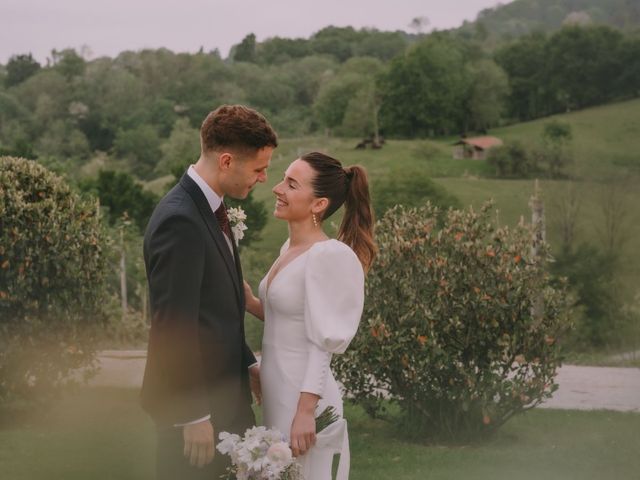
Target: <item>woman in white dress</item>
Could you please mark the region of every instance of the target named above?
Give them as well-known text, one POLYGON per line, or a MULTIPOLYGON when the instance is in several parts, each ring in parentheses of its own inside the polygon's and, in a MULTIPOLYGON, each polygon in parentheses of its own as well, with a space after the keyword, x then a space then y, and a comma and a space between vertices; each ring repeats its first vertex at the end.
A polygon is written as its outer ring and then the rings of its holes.
POLYGON ((288 221, 289 237, 281 249, 280 255, 260 284, 258 298, 253 295, 249 286, 245 285, 248 311, 265 321, 260 372, 264 421, 267 427, 278 429, 286 435, 301 466, 305 480, 331 480, 334 453, 341 453, 337 480, 348 480, 349 454, 346 421, 342 418, 316 435, 315 417, 329 405, 342 417, 343 409, 341 394, 330 368, 331 355, 343 353, 356 333, 362 312, 364 297, 364 274, 374 259, 373 221, 366 171, 359 166, 343 168, 339 161, 315 151, 296 160, 287 168, 283 180, 272 189, 276 197, 275 217, 288 221), (345 212, 337 239, 331 239, 323 232, 322 223, 344 204, 345 212))

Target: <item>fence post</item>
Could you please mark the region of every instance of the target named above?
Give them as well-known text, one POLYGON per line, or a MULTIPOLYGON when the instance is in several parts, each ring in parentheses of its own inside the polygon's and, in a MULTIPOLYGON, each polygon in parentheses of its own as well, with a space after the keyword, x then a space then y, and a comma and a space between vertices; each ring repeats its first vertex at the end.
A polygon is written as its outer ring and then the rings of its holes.
MULTIPOLYGON (((541 250, 546 239, 545 220, 544 203, 541 197, 540 186, 537 178, 534 184, 534 193, 530 200, 529 205, 532 212, 532 221, 533 233, 531 253, 533 261, 537 263, 545 262, 541 250)), ((534 319, 540 323, 544 315, 544 299, 541 291, 536 297, 532 309, 532 314, 534 319)))
POLYGON ((121 227, 120 230, 121 249, 120 266, 120 272, 121 294, 122 321, 125 321, 127 314, 127 290, 126 267, 125 249, 124 238, 124 227, 121 227))

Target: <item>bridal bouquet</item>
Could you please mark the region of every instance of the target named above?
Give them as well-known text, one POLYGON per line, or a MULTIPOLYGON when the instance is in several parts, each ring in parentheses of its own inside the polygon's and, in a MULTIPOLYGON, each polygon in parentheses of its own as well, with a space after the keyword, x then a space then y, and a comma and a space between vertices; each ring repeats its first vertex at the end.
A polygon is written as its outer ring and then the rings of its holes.
MULTIPOLYGON (((246 431, 244 437, 226 432, 221 432, 219 436, 220 442, 216 447, 219 452, 231 457, 232 466, 228 474, 228 479, 237 478, 237 480, 303 480, 298 463, 295 462, 290 446, 286 443, 284 435, 276 429, 270 429, 260 426, 250 428, 246 431)), ((333 407, 327 407, 316 419, 316 432, 320 432, 340 418, 333 407)))
POLYGON ((230 455, 232 464, 228 478, 236 478, 240 480, 297 480, 301 478, 298 466, 293 457, 292 452, 282 433, 277 430, 261 426, 248 429, 242 439, 239 435, 221 431, 219 437, 221 441, 216 447, 219 452, 226 455, 230 455))
POLYGON ((227 214, 232 231, 234 237, 236 241, 236 247, 239 242, 244 236, 244 231, 248 229, 244 222, 247 218, 247 216, 243 209, 239 207, 233 207, 227 209, 227 214))

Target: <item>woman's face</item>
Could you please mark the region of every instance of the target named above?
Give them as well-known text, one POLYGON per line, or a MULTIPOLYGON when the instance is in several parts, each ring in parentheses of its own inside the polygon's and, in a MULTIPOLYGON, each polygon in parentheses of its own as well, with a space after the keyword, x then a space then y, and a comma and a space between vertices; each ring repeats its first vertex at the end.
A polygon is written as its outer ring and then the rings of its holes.
POLYGON ((303 160, 298 159, 291 163, 285 172, 283 180, 275 186, 272 190, 276 197, 276 201, 274 217, 289 221, 312 221, 312 214, 315 213, 319 221, 319 213, 326 208, 327 199, 319 199, 314 196, 313 188, 312 184, 314 176, 314 172, 311 166, 303 160))

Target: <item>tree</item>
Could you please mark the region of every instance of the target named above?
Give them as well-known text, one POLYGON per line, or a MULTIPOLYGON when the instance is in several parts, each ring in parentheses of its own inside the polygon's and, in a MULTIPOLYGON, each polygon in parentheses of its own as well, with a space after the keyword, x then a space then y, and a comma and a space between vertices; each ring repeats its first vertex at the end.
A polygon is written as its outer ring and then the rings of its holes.
POLYGON ((9 87, 17 85, 21 83, 39 71, 41 67, 39 63, 34 59, 31 53, 24 55, 15 55, 10 58, 6 66, 6 71, 5 84, 9 87))
POLYGON ((491 148, 487 157, 487 163, 495 168, 496 176, 502 177, 523 178, 527 177, 537 169, 534 157, 522 143, 516 141, 504 145, 491 148))
POLYGON ((236 45, 234 51, 233 57, 234 61, 239 62, 255 62, 256 58, 256 38, 255 34, 251 33, 244 37, 240 44, 236 45))
POLYGON ((94 204, 86 202, 73 192, 61 177, 56 176, 35 162, 3 156, 0 162, 0 402, 5 404, 13 402, 45 402, 50 394, 77 378, 77 371, 91 374, 95 348, 95 334, 104 323, 105 285, 107 270, 105 259, 109 247, 94 204))
POLYGON ((547 72, 546 63, 547 59, 545 51, 546 39, 543 34, 531 34, 498 49, 494 56, 497 63, 508 75, 510 91, 507 103, 509 115, 515 119, 524 120, 540 117, 551 112, 552 108, 547 89, 548 82, 546 76, 547 72))
POLYGON ((175 121, 169 138, 161 145, 162 159, 158 164, 156 171, 161 174, 166 174, 170 173, 174 175, 176 179, 180 178, 188 166, 196 160, 200 154, 199 131, 191 126, 188 119, 184 118, 175 121))
POLYGON ((382 104, 380 113, 382 128, 387 132, 411 137, 456 131, 460 131, 464 121, 464 110, 463 106, 469 86, 468 75, 463 67, 464 61, 464 54, 460 43, 443 36, 431 36, 410 50, 407 54, 393 60, 381 81, 382 104))
POLYGON ((505 109, 505 101, 509 91, 508 76, 493 60, 483 59, 469 65, 471 79, 469 93, 468 105, 471 129, 477 131, 483 131, 498 124, 505 109))
POLYGON ((113 147, 114 153, 121 158, 126 159, 131 167, 140 177, 145 178, 149 176, 155 168, 161 154, 160 145, 160 139, 155 129, 149 125, 141 125, 135 128, 127 130, 121 129, 117 132, 113 147))
POLYGON ((330 26, 324 28, 313 35, 310 40, 312 51, 317 54, 324 54, 331 55, 340 62, 344 62, 353 55, 354 46, 360 39, 362 35, 351 27, 338 27, 330 26))
POLYGON ((347 74, 336 76, 321 87, 314 105, 314 110, 318 118, 323 125, 330 129, 338 129, 342 124, 350 101, 362 87, 368 83, 368 79, 365 76, 353 73, 347 73, 347 74))
POLYGON ((68 79, 83 75, 86 63, 84 59, 73 49, 67 49, 60 51, 53 49, 52 54, 54 68, 60 72, 64 76, 68 79))
POLYGON ((616 83, 611 80, 620 77, 624 68, 620 61, 620 48, 623 37, 620 32, 608 27, 600 26, 585 27, 571 26, 562 29, 549 38, 545 51, 549 83, 556 98, 565 110, 579 109, 611 99, 619 95, 613 88, 616 83))
POLYGON ((90 192, 99 198, 101 207, 107 208, 107 217, 112 226, 121 220, 124 215, 133 220, 137 226, 139 234, 144 231, 158 199, 154 193, 145 190, 129 173, 106 170, 101 170, 96 178, 81 181, 81 189, 86 192, 90 192))
POLYGON ((555 120, 553 120, 545 124, 542 134, 542 146, 537 155, 540 162, 547 165, 549 175, 554 178, 562 176, 566 167, 573 162, 573 155, 571 151, 571 145, 572 135, 571 126, 567 123, 555 120))

